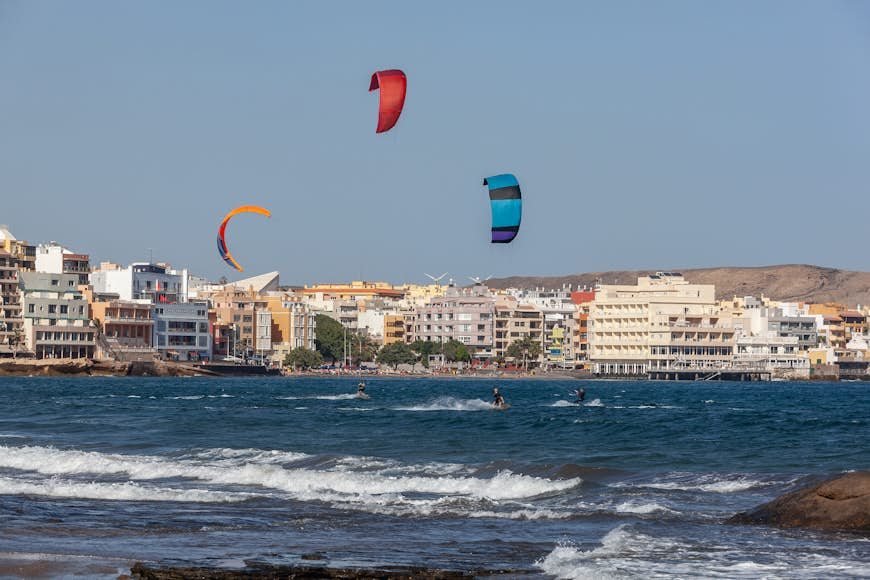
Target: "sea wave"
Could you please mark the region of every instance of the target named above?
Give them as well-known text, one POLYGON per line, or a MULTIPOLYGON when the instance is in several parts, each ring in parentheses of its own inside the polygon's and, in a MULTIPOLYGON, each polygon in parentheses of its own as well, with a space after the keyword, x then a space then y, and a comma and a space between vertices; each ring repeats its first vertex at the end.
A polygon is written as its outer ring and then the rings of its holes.
POLYGON ((83 477, 96 475, 128 478, 133 482, 161 479, 193 480, 217 487, 207 491, 221 491, 224 486, 250 486, 260 490, 264 488, 295 500, 328 502, 339 506, 364 509, 380 505, 414 506, 414 495, 427 494, 493 501, 530 498, 561 492, 577 486, 583 481, 579 478, 552 480, 503 470, 488 478, 458 475, 424 474, 397 475, 388 471, 357 471, 345 469, 314 469, 292 465, 306 456, 281 451, 277 452, 253 449, 225 449, 201 450, 180 458, 153 456, 110 454, 32 446, 22 447, 0 446, 0 467, 51 476, 83 477))
POLYGON ((124 501, 161 501, 207 503, 223 503, 244 501, 256 496, 249 493, 231 493, 199 489, 183 489, 143 486, 134 482, 79 482, 56 478, 45 479, 40 481, 24 480, 0 476, 0 495, 35 495, 53 497, 124 501))
POLYGON ((753 543, 750 550, 739 545, 723 546, 697 545, 680 538, 647 535, 632 528, 630 524, 623 524, 608 532, 597 547, 584 550, 571 543, 561 543, 544 557, 535 562, 535 566, 545 573, 560 579, 622 578, 629 577, 692 577, 747 578, 770 577, 813 578, 839 576, 864 577, 870 570, 866 562, 856 561, 851 553, 836 554, 829 550, 824 553, 779 550, 773 545, 767 547, 753 543))
MULTIPOLYGON (((696 474, 674 473, 662 476, 652 481, 634 484, 635 486, 662 490, 691 491, 698 491, 714 493, 733 493, 779 485, 794 481, 794 479, 782 480, 773 479, 763 480, 744 474, 696 474)), ((616 483, 614 487, 624 487, 628 484, 616 483)))

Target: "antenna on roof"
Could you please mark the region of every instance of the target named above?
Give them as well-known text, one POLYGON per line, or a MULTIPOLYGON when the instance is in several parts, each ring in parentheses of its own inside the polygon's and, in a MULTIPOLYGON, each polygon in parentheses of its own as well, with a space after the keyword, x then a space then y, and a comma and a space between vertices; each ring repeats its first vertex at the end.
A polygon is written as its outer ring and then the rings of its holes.
POLYGON ((492 275, 487 276, 489 277, 484 278, 473 276, 472 276, 468 278, 474 282, 478 285, 482 285, 491 278, 492 278, 492 275))

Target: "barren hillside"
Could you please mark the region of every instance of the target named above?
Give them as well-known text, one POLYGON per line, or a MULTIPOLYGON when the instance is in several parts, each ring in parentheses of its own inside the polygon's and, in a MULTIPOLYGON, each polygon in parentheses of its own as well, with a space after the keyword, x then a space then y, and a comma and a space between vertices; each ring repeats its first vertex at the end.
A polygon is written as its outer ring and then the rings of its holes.
MULTIPOLYGON (((718 298, 729 298, 733 296, 764 295, 778 300, 793 301, 824 302, 834 301, 853 306, 870 304, 870 272, 851 271, 807 265, 780 265, 760 267, 721 267, 717 268, 660 270, 682 272, 689 282, 701 284, 715 284, 718 298)), ((638 276, 646 275, 656 272, 651 270, 637 271, 620 271, 596 272, 555 277, 512 277, 489 280, 488 285, 493 288, 519 287, 524 288, 544 287, 557 288, 570 283, 576 288, 586 286, 590 287, 599 281, 603 284, 634 284, 638 276)))

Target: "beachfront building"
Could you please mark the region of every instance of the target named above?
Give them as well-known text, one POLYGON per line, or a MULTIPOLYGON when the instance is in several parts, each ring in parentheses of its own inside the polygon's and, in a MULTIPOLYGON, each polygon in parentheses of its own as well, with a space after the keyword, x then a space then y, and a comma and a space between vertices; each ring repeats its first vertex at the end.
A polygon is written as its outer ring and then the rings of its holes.
POLYGON ((21 316, 20 295, 18 280, 18 270, 17 259, 0 245, 0 357, 10 356, 17 353, 18 349, 23 347, 23 320, 21 316))
POLYGON ((527 339, 531 342, 540 345, 543 349, 544 339, 543 335, 544 319, 543 312, 532 304, 520 303, 515 296, 506 295, 495 297, 495 321, 493 355, 495 359, 515 365, 519 365, 530 361, 518 361, 507 356, 507 350, 514 342, 527 339))
POLYGON ((799 338, 794 335, 782 335, 775 331, 766 331, 755 335, 741 335, 737 337, 734 364, 735 368, 763 369, 772 373, 787 371, 792 373, 791 378, 808 378, 810 365, 809 351, 802 349, 799 343, 799 338))
POLYGON ((86 288, 84 293, 90 305, 90 316, 97 324, 100 329, 97 345, 98 355, 119 360, 149 360, 156 352, 152 347, 154 320, 152 316, 153 305, 146 301, 122 301, 115 295, 95 295, 86 288))
MULTIPOLYGON (((219 338, 221 346, 227 347, 232 345, 232 355, 244 358, 254 355, 258 349, 262 354, 265 346, 267 336, 271 339, 271 329, 266 332, 258 323, 271 325, 271 317, 267 320, 263 317, 258 318, 257 312, 269 309, 269 300, 265 297, 252 290, 245 290, 232 285, 227 285, 220 290, 210 293, 210 307, 216 316, 214 322, 221 328, 227 324, 230 329, 230 334, 225 345, 223 340, 224 336, 212 338, 219 338)), ((223 355, 227 350, 223 348, 216 351, 223 355)))
POLYGON ((82 285, 88 284, 90 270, 89 255, 77 253, 55 242, 51 242, 47 244, 40 244, 36 248, 35 271, 58 274, 69 274, 77 276, 77 284, 82 285))
POLYGON ((166 264, 158 263, 138 262, 124 268, 112 263, 101 263, 100 269, 96 270, 90 274, 90 282, 96 294, 117 294, 120 300, 147 300, 153 303, 166 303, 170 304, 186 302, 188 293, 188 270, 174 271, 166 264))
POLYGON ((575 368, 584 369, 589 369, 589 345, 588 330, 590 306, 595 297, 595 290, 585 290, 571 293, 571 299, 574 305, 574 329, 572 335, 572 339, 574 358, 574 364, 575 368))
POLYGON ((795 337, 798 349, 804 353, 810 349, 818 346, 818 336, 815 317, 803 314, 797 308, 790 308, 786 302, 784 306, 755 308, 746 310, 741 318, 735 320, 735 326, 751 336, 767 337, 771 333, 780 337, 795 337))
POLYGON ((574 318, 575 306, 571 298, 572 286, 566 284, 561 289, 554 289, 536 288, 532 290, 526 289, 507 289, 506 294, 515 297, 520 304, 529 304, 541 312, 543 316, 541 361, 550 366, 573 366, 573 342, 570 338, 574 331, 574 318))
POLYGON ((589 321, 590 358, 595 374, 606 376, 643 376, 650 370, 686 369, 715 371, 729 365, 734 353, 735 335, 731 317, 721 309, 715 299, 715 286, 690 284, 680 273, 660 272, 654 275, 639 277, 637 285, 603 285, 598 288, 590 308, 589 321))
POLYGON ((473 357, 479 360, 487 360, 493 356, 493 326, 495 310, 495 302, 484 286, 476 286, 470 289, 448 288, 444 296, 431 298, 427 304, 416 309, 414 332, 415 339, 436 342, 458 341, 466 345, 473 357))
POLYGON ((78 276, 73 274, 55 274, 35 272, 19 272, 19 287, 22 299, 23 331, 26 348, 38 358, 93 358, 95 353, 96 328, 90 319, 87 299, 78 286, 78 276))
POLYGON ((187 302, 183 303, 157 303, 153 305, 152 316, 154 321, 151 345, 155 347, 160 358, 167 360, 184 361, 207 360, 211 358, 212 348, 212 338, 210 333, 207 303, 187 302))
POLYGON ((271 314, 272 361, 276 364, 281 364, 288 353, 295 348, 304 348, 315 351, 316 329, 316 314, 308 305, 295 296, 286 293, 282 295, 270 295, 267 299, 267 306, 271 314))

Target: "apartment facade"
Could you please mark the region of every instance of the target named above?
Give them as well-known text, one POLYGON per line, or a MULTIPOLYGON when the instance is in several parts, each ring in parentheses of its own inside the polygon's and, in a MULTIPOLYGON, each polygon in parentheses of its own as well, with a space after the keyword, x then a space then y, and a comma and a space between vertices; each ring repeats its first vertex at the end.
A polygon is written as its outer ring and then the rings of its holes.
POLYGON ((154 304, 152 314, 154 321, 152 339, 152 344, 160 357, 167 360, 184 361, 210 360, 212 351, 212 338, 209 324, 207 303, 186 302, 188 303, 164 303, 154 304))
POLYGON ((639 277, 635 286, 604 285, 597 289, 589 314, 590 358, 595 374, 621 376, 641 376, 652 370, 675 369, 716 369, 730 364, 734 352, 735 334, 731 317, 721 309, 715 299, 715 286, 689 284, 680 273, 660 272, 654 275, 639 277))
POLYGON ((88 300, 78 287, 78 276, 70 274, 55 274, 35 272, 20 272, 19 277, 19 285, 22 299, 23 329, 26 346, 37 358, 93 358, 95 354, 96 330, 89 316, 88 300))
POLYGON ((466 291, 456 288, 449 288, 444 296, 431 298, 428 304, 417 309, 415 314, 414 337, 419 340, 437 342, 459 341, 469 347, 473 357, 482 360, 491 358, 493 354, 493 336, 495 308, 495 300, 486 293, 479 291, 466 291))
POLYGON ((527 339, 543 348, 544 340, 544 316, 542 311, 531 304, 520 303, 514 296, 500 296, 496 298, 495 311, 495 323, 493 356, 497 359, 512 363, 520 363, 507 357, 507 351, 511 344, 517 341, 527 339))
POLYGON ((120 300, 146 300, 156 304, 161 303, 169 304, 186 302, 188 293, 188 270, 174 271, 166 264, 139 262, 124 268, 113 268, 114 265, 101 265, 101 269, 91 273, 89 278, 95 294, 117 294, 120 300))
POLYGON ((90 270, 89 255, 76 253, 54 242, 46 244, 41 244, 36 247, 35 271, 59 274, 69 274, 77 276, 77 284, 82 285, 88 284, 90 270))
POLYGON ((136 348, 150 348, 152 344, 154 321, 152 317, 153 304, 143 301, 137 302, 114 299, 94 300, 90 303, 92 319, 100 323, 103 335, 114 346, 136 348))
POLYGON ((18 272, 17 259, 0 246, 0 356, 9 356, 25 346, 17 342, 23 340, 23 319, 21 315, 20 294, 18 280, 18 272))

